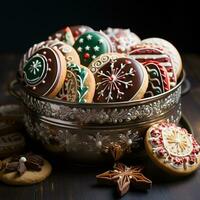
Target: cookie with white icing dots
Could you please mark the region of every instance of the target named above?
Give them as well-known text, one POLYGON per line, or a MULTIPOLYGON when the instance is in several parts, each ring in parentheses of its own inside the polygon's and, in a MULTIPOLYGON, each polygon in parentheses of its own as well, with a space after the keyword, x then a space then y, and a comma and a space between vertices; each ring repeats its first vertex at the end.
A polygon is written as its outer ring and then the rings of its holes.
POLYGON ((35 52, 35 54, 31 57, 30 57, 26 63, 23 68, 23 77, 24 83, 26 88, 30 90, 34 93, 41 96, 54 97, 60 90, 64 82, 66 73, 66 62, 64 57, 60 51, 56 48, 44 47, 46 48, 42 48, 35 52))
POLYGON ((96 82, 96 89, 94 98, 94 102, 113 102, 128 101, 142 98, 146 91, 148 84, 148 76, 144 66, 134 59, 122 57, 120 58, 114 58, 112 57, 108 60, 110 61, 102 62, 98 60, 101 59, 101 56, 94 61, 100 64, 97 69, 94 73, 94 75, 96 82))
POLYGON ((91 71, 86 67, 82 66, 72 63, 67 63, 67 67, 66 78, 64 83, 61 89, 57 95, 56 98, 61 100, 70 102, 87 103, 91 103, 93 100, 93 98, 95 90, 95 80, 93 75, 91 71))
POLYGON ((156 124, 149 128, 146 134, 145 141, 145 145, 146 151, 150 158, 162 169, 172 174, 177 175, 186 175, 191 173, 199 167, 200 163, 200 146, 195 139, 193 135, 189 133, 186 129, 176 126, 175 124, 162 122, 162 123, 156 124))
POLYGON ((159 38, 148 38, 141 41, 143 45, 144 44, 151 45, 153 47, 159 48, 163 50, 171 59, 173 66, 174 66, 177 77, 177 79, 180 75, 182 70, 182 60, 180 55, 178 51, 173 44, 172 44, 166 40, 159 38))
POLYGON ((147 90, 144 96, 145 97, 150 97, 158 95, 170 90, 170 80, 166 69, 158 63, 154 61, 148 61, 150 62, 143 63, 147 71, 149 78, 149 82, 147 90))
POLYGON ((91 32, 94 31, 91 27, 84 25, 76 25, 74 26, 70 26, 70 28, 75 40, 79 39, 77 38, 79 37, 83 34, 87 32, 91 32))
POLYGON ((81 63, 83 65, 87 67, 95 58, 104 53, 107 53, 112 52, 112 46, 111 42, 107 36, 102 32, 87 32, 83 34, 76 40, 76 41, 74 45, 75 50, 77 51, 80 57, 81 63))
POLYGON ((65 43, 69 45, 73 46, 74 42, 75 41, 72 33, 70 28, 69 27, 65 27, 67 28, 64 28, 58 31, 52 35, 47 38, 50 40, 52 40, 57 39, 64 42, 65 43))
POLYGON ((140 48, 140 46, 137 46, 137 48, 130 52, 129 55, 138 61, 142 63, 144 63, 150 61, 154 61, 158 62, 161 66, 165 67, 168 73, 168 75, 170 79, 170 87, 172 88, 176 86, 177 80, 177 79, 174 67, 171 61, 171 58, 163 51, 162 50, 147 46, 148 47, 144 47, 143 44, 140 48))
POLYGON ((133 47, 141 42, 140 38, 134 33, 131 32, 130 29, 111 28, 110 27, 104 31, 108 36, 112 42, 114 49, 115 52, 122 53, 126 53, 131 51, 133 47))
POLYGON ((52 48, 57 47, 64 56, 66 60, 66 62, 70 62, 80 65, 80 59, 78 54, 75 49, 71 46, 63 42, 58 40, 59 39, 54 39, 56 40, 49 40, 45 42, 44 47, 48 47, 52 48))

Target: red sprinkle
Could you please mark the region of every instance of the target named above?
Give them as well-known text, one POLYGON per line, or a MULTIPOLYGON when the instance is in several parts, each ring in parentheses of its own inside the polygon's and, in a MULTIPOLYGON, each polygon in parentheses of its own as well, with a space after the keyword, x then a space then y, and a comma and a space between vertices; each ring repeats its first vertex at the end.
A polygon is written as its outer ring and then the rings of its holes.
POLYGON ((89 59, 90 58, 90 54, 88 53, 86 53, 83 55, 84 59, 89 59))

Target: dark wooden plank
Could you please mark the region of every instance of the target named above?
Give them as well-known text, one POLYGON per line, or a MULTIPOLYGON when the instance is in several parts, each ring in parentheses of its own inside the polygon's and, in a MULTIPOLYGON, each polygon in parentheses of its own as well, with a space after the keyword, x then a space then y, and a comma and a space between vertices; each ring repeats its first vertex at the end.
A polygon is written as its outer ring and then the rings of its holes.
MULTIPOLYGON (((105 166, 100 168, 94 167, 72 166, 65 160, 59 160, 51 157, 50 161, 52 162, 54 170, 51 176, 45 181, 37 185, 22 187, 10 186, 0 183, 0 199, 7 200, 33 200, 35 199, 40 200, 44 199, 53 200, 97 200, 117 199, 114 188, 110 187, 101 187, 96 184, 95 175, 104 171, 112 167, 113 166, 105 166)), ((154 180, 152 190, 146 193, 132 191, 122 198, 126 200, 135 199, 147 199, 151 200, 160 199, 175 200, 179 199, 184 200, 188 199, 193 200, 199 199, 200 193, 199 187, 200 183, 200 170, 188 177, 178 179, 164 173, 153 165, 151 161, 147 158, 141 161, 147 168, 145 172, 148 176, 154 180)), ((200 56, 196 55, 184 55, 184 62, 187 73, 187 76, 191 82, 192 86, 192 91, 182 98, 182 107, 183 112, 188 118, 194 130, 195 135, 200 142, 200 111, 200 56)), ((14 77, 14 71, 16 70, 19 59, 19 56, 10 54, 12 55, 0 55, 0 67, 3 69, 0 75, 0 103, 15 102, 13 98, 8 95, 6 86, 10 80, 14 77)))

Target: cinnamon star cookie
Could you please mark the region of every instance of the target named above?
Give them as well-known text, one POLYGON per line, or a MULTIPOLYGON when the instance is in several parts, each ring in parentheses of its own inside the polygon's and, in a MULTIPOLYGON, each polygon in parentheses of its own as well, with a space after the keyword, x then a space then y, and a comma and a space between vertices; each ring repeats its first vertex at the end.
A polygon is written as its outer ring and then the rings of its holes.
POLYGON ((172 174, 177 175, 187 175, 193 172, 199 167, 200 163, 200 146, 195 139, 193 135, 189 133, 186 129, 176 126, 175 124, 162 122, 164 123, 155 124, 149 128, 146 134, 145 141, 145 145, 146 151, 150 158, 162 169, 172 174))
POLYGON ((56 48, 44 47, 46 48, 42 48, 35 52, 35 54, 31 57, 29 59, 24 66, 23 69, 25 87, 30 90, 34 93, 40 96, 43 96, 54 97, 60 90, 64 81, 66 73, 66 62, 64 57, 58 49, 56 48))

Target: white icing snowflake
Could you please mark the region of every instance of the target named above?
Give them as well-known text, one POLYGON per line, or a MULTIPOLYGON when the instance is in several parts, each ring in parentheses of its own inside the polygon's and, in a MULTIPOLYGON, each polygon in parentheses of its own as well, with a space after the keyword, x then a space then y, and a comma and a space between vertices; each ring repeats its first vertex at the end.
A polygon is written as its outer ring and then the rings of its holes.
POLYGON ((98 73, 97 71, 98 77, 102 77, 102 82, 98 82, 97 85, 97 90, 100 86, 104 86, 102 90, 98 92, 98 98, 103 97, 106 90, 108 90, 108 96, 104 98, 106 99, 108 103, 111 100, 113 100, 113 96, 112 93, 113 91, 117 91, 117 99, 121 99, 124 94, 124 92, 120 91, 120 88, 118 88, 122 85, 124 85, 127 90, 129 86, 133 86, 132 80, 128 81, 126 81, 126 77, 129 76, 135 76, 135 74, 133 68, 130 68, 129 72, 125 72, 123 69, 125 68, 126 64, 121 63, 120 67, 118 68, 114 68, 114 62, 112 62, 110 66, 110 70, 105 72, 105 74, 101 69, 98 73))
POLYGON ((82 47, 78 47, 77 50, 78 52, 82 52, 82 47))
POLYGON ((34 61, 33 60, 28 70, 35 75, 36 75, 36 73, 40 70, 38 69, 42 67, 42 63, 38 60, 34 61))
POLYGON ((83 43, 84 41, 84 39, 82 38, 80 38, 79 43, 83 43))
POLYGON ((97 57, 94 55, 93 54, 92 59, 95 59, 97 57))
POLYGON ((94 51, 99 51, 100 47, 99 46, 95 46, 94 49, 94 51))
POLYGON ((87 37, 87 40, 91 40, 92 39, 92 35, 89 34, 85 37, 87 37))
POLYGON ((90 48, 91 47, 87 46, 86 45, 85 50, 89 50, 90 48))

